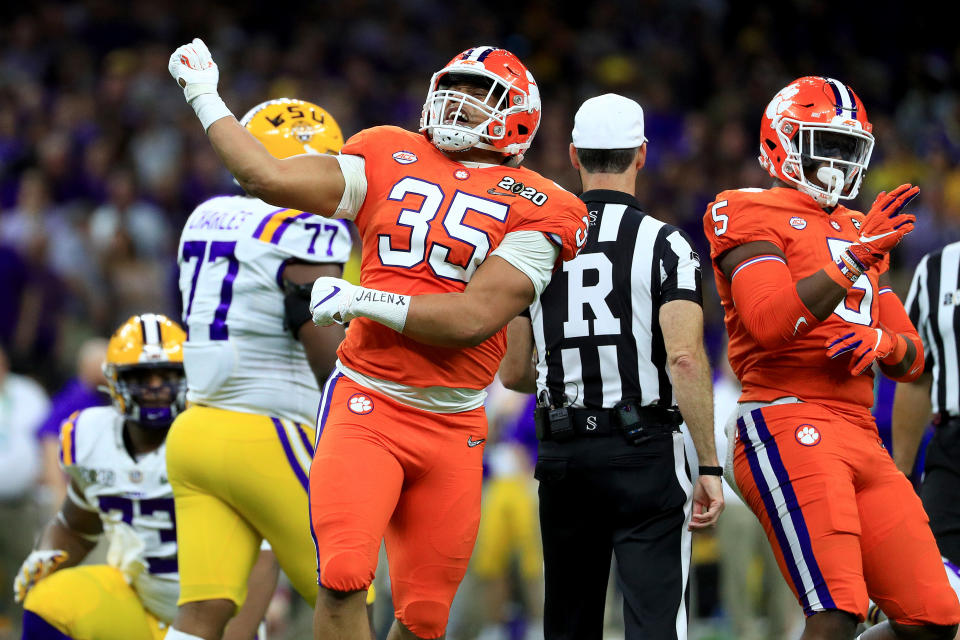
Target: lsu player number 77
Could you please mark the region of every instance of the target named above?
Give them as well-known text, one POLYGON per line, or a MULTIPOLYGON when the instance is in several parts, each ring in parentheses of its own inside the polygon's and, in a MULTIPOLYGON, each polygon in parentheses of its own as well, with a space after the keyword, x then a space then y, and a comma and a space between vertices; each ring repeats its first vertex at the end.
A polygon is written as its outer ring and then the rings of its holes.
MULTIPOLYGON (((29 640, 158 640, 173 619, 179 590, 178 559, 173 494, 166 475, 165 442, 169 426, 184 406, 183 329, 163 315, 141 314, 126 321, 109 340, 104 370, 113 405, 85 409, 70 416, 62 425, 60 436, 60 463, 70 479, 67 496, 58 514, 46 526, 35 551, 25 560, 14 584, 15 598, 24 603, 24 639, 29 640), (109 543, 106 565, 79 565, 103 535, 109 543)), ((252 637, 264 612, 260 610, 241 619, 254 621, 246 627, 236 625, 228 638, 252 637)), ((269 565, 261 570, 256 588, 272 591, 269 565)))
MULTIPOLYGON (((314 425, 321 385, 333 368, 336 348, 345 335, 342 327, 318 328, 310 321, 309 300, 313 281, 320 276, 339 276, 353 246, 348 221, 329 220, 300 209, 272 205, 246 194, 215 197, 198 204, 184 225, 179 242, 180 289, 188 338, 183 348, 190 406, 174 423, 168 441, 168 465, 176 502, 181 560, 180 610, 170 637, 217 638, 236 607, 245 601, 249 574, 262 538, 269 541, 288 579, 305 600, 313 604, 317 591, 315 551, 308 524, 307 479, 314 446, 314 425)), ((273 160, 299 155, 327 159, 344 144, 337 121, 317 104, 295 99, 276 99, 256 105, 241 119, 243 128, 273 160)))

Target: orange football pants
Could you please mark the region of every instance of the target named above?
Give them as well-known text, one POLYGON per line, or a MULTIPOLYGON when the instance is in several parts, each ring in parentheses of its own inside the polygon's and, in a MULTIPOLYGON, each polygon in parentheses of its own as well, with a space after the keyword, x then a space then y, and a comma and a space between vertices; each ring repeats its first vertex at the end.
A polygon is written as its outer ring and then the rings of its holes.
POLYGON ((742 416, 737 422, 734 467, 736 481, 747 503, 762 523, 783 574, 808 616, 824 610, 844 610, 864 620, 871 597, 891 619, 907 625, 937 624, 946 625, 960 622, 960 604, 946 577, 940 555, 920 501, 906 477, 899 472, 881 442, 875 429, 858 426, 819 404, 795 403, 762 407, 742 416))
POLYGON ((404 405, 335 373, 325 386, 318 419, 318 441, 309 479, 311 522, 317 548, 319 581, 322 586, 339 592, 366 589, 374 578, 381 539, 385 539, 396 618, 420 638, 436 638, 444 634, 452 600, 467 568, 479 525, 482 476, 482 454, 488 424, 483 408, 455 414, 432 413, 404 405))

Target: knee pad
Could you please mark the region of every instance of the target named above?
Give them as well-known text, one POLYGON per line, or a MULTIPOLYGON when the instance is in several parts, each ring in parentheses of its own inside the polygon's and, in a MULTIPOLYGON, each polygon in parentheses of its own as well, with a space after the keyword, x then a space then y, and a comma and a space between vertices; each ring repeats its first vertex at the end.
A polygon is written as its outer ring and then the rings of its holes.
POLYGON ((441 637, 445 632, 449 615, 449 607, 441 602, 424 600, 411 602, 404 607, 402 611, 397 612, 397 616, 406 628, 420 638, 428 639, 441 637))
POLYGON ((343 551, 334 554, 325 560, 320 568, 320 584, 329 590, 345 592, 363 590, 368 588, 374 579, 374 571, 364 554, 356 551, 343 551))

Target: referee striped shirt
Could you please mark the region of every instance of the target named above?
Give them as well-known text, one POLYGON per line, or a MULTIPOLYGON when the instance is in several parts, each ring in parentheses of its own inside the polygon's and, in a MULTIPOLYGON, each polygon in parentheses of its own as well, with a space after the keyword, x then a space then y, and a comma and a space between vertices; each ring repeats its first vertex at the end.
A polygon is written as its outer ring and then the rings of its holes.
POLYGON ((931 402, 933 412, 955 417, 960 415, 960 344, 957 337, 960 332, 960 256, 960 241, 924 256, 915 272, 905 306, 911 320, 918 331, 924 346, 926 371, 932 372, 931 402))
POLYGON ((589 210, 590 224, 586 245, 575 259, 563 263, 530 311, 537 352, 537 384, 540 403, 556 406, 611 408, 622 400, 648 405, 674 406, 675 402, 666 363, 667 356, 659 323, 659 309, 671 300, 689 300, 702 305, 700 261, 687 234, 644 213, 634 196, 618 191, 592 190, 580 196, 589 210))

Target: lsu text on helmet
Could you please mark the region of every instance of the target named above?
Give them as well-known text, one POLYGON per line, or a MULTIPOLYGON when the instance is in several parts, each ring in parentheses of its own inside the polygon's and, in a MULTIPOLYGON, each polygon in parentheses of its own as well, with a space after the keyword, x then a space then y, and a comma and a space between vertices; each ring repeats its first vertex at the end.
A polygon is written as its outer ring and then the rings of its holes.
POLYGON ((342 132, 337 122, 328 112, 318 105, 298 99, 281 98, 264 102, 250 109, 241 119, 240 124, 249 130, 267 149, 274 157, 281 159, 306 153, 319 154, 337 154, 344 143, 342 132))
POLYGON ((103 369, 114 406, 129 420, 146 428, 166 429, 185 407, 186 388, 183 364, 183 345, 187 336, 180 326, 162 314, 148 314, 135 315, 121 325, 109 340, 106 359, 103 369))
POLYGON ((760 163, 774 178, 796 185, 798 190, 810 195, 822 206, 835 206, 839 200, 855 199, 875 145, 871 126, 862 102, 850 87, 832 78, 808 76, 797 79, 779 91, 767 106, 762 118, 760 136, 760 163))
POLYGON ((540 123, 541 105, 539 91, 532 74, 516 56, 506 50, 488 46, 470 48, 459 54, 432 76, 421 119, 420 130, 442 151, 462 151, 475 148, 497 151, 520 161, 534 138, 540 123), (481 99, 450 87, 466 82, 486 88, 486 99, 481 99), (477 114, 476 119, 469 114, 477 114))

